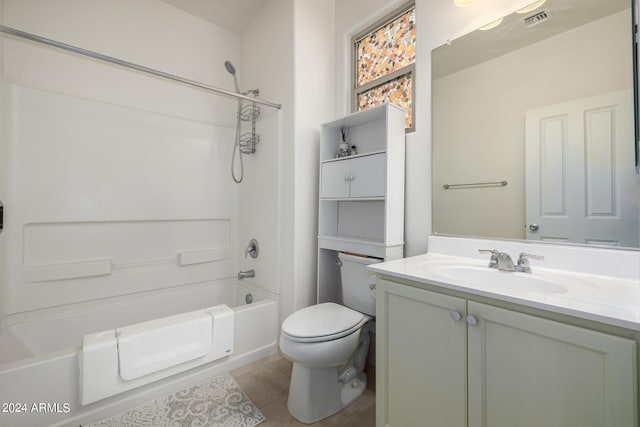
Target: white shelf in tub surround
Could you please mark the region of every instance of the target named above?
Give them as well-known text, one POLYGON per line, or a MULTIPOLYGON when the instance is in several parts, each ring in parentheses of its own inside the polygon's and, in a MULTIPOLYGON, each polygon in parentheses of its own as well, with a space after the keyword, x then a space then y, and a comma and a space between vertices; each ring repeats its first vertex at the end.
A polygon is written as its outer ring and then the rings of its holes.
POLYGON ((640 251, 534 244, 522 242, 431 236, 429 240, 429 253, 422 255, 371 265, 367 269, 382 275, 399 278, 505 301, 633 330, 640 331, 640 251), (548 293, 508 287, 497 288, 455 280, 443 276, 441 270, 444 265, 456 265, 472 268, 488 268, 489 255, 478 253, 478 249, 493 249, 510 254, 515 263, 520 252, 546 256, 543 261, 530 260, 532 273, 495 272, 506 275, 524 275, 544 280, 551 278, 565 288, 565 292, 548 293))

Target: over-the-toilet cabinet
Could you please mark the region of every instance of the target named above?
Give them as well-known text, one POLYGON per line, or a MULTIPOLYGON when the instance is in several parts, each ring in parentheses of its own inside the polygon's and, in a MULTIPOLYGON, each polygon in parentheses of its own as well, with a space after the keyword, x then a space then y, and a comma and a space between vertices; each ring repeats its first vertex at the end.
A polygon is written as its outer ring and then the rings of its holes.
POLYGON ((318 302, 340 302, 340 283, 337 254, 341 251, 377 257, 386 260, 402 258, 404 241, 404 183, 405 145, 404 110, 392 104, 384 104, 354 113, 321 126, 320 156, 318 250, 318 302), (354 145, 358 154, 336 158, 344 132, 349 149, 354 145))
POLYGON ((377 288, 377 427, 406 427, 418 426, 457 427, 638 427, 637 344, 634 340, 462 298, 391 281, 378 279, 377 288))

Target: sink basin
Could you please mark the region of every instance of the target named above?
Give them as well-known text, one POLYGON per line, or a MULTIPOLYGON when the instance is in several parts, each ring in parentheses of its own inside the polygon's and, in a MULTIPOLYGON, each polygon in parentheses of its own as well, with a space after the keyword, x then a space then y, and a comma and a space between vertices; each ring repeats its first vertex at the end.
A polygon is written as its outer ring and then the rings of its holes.
POLYGON ((507 272, 486 267, 454 265, 456 266, 442 266, 437 269, 437 274, 443 278, 457 282, 464 283, 488 289, 492 289, 544 293, 566 293, 568 288, 536 276, 531 273, 507 272))

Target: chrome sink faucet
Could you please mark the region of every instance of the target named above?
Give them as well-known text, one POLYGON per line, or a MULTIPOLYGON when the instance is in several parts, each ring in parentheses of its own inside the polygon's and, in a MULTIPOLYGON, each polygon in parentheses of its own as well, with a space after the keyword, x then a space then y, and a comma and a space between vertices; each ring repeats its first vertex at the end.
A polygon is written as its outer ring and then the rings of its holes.
POLYGON ((524 253, 520 253, 517 263, 515 266, 512 259, 507 253, 494 250, 479 249, 479 252, 484 253, 492 253, 488 267, 491 268, 495 268, 501 271, 531 273, 531 270, 528 259, 531 258, 538 260, 543 260, 545 256, 524 253))
POLYGON ((531 258, 537 260, 544 260, 544 256, 525 253, 520 253, 517 263, 516 271, 521 272, 527 273, 531 273, 531 270, 528 259, 531 258))
POLYGON ((495 268, 502 271, 517 271, 511 258, 508 254, 504 252, 500 252, 496 250, 492 250, 480 249, 479 252, 484 253, 491 253, 489 268, 495 268))

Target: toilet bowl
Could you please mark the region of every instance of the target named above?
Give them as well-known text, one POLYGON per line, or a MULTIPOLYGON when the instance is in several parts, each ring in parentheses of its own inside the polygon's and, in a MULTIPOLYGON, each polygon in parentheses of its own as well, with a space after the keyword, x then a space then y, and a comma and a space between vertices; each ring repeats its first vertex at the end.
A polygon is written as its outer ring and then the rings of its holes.
POLYGON ((288 401, 288 409, 292 416, 305 423, 313 423, 334 414, 349 405, 363 393, 367 383, 367 378, 363 371, 365 366, 369 342, 369 322, 375 313, 375 302, 371 276, 365 269, 366 265, 382 261, 378 259, 339 253, 341 271, 344 305, 328 302, 304 308, 293 313, 283 322, 279 343, 282 354, 293 362, 293 366, 288 401))

